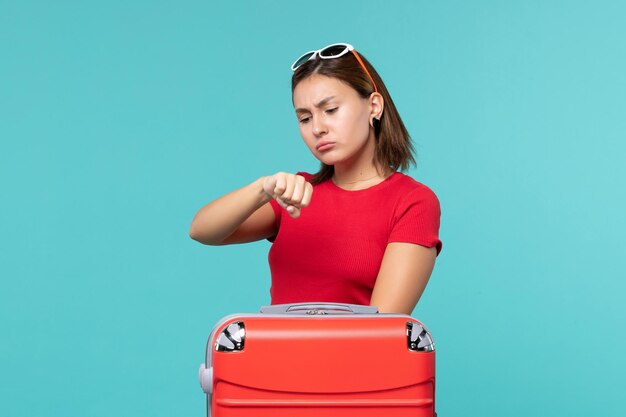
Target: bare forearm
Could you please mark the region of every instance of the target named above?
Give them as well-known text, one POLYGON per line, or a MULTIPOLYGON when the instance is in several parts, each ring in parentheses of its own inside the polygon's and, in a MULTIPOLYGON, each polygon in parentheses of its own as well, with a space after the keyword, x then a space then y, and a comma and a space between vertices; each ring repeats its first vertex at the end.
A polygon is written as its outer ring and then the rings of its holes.
POLYGON ((191 238, 202 243, 212 245, 218 244, 233 233, 247 218, 259 208, 271 200, 272 197, 267 194, 263 189, 263 182, 266 177, 261 177, 254 182, 221 197, 211 202, 199 210, 192 221, 189 234, 191 238))

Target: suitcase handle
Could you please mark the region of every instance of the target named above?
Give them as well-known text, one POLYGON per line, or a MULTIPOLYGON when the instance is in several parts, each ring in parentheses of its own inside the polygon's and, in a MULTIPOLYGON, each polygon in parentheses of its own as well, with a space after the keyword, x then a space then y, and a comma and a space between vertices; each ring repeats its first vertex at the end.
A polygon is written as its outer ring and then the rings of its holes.
POLYGON ((375 306, 369 306, 354 304, 343 304, 327 302, 320 302, 310 303, 306 302, 304 303, 282 304, 263 306, 260 309, 260 313, 271 314, 304 314, 308 315, 325 314, 373 314, 378 313, 378 308, 375 306))

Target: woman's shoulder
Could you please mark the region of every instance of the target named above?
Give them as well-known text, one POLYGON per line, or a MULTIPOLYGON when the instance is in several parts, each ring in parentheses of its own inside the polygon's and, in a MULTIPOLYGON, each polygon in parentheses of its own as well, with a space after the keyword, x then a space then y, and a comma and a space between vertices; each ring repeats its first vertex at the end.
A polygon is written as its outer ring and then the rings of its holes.
POLYGON ((399 171, 397 171, 394 175, 398 176, 398 180, 396 182, 401 186, 408 189, 413 190, 419 191, 425 193, 430 193, 435 194, 432 188, 410 176, 399 171))
POLYGON ((428 200, 438 204, 439 202, 437 195, 432 188, 408 175, 398 171, 394 174, 399 178, 395 182, 398 188, 400 188, 405 200, 428 200))

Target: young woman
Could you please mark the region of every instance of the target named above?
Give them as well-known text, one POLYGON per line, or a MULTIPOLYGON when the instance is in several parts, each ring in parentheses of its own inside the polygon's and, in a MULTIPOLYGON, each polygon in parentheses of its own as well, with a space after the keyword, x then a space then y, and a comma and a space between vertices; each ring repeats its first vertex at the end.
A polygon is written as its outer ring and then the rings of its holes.
POLYGON ((379 311, 411 314, 425 288, 442 245, 438 237, 440 214, 439 201, 431 189, 401 172, 415 162, 409 135, 382 80, 370 63, 349 44, 333 44, 319 50, 305 53, 292 64, 292 99, 302 138, 314 157, 322 163, 316 174, 278 172, 269 176, 262 176, 252 183, 219 198, 200 209, 193 220, 190 230, 191 238, 207 245, 224 245, 266 239, 273 243, 268 255, 272 282, 270 290, 272 304, 320 301, 348 303, 377 306, 379 311))

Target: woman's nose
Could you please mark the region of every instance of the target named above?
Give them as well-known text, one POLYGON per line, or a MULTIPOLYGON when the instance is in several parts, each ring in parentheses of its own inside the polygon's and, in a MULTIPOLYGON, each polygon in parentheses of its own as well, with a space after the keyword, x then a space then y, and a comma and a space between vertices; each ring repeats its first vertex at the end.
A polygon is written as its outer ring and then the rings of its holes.
POLYGON ((313 131, 314 135, 319 136, 325 133, 326 133, 327 129, 326 125, 321 118, 318 117, 313 119, 313 131))

